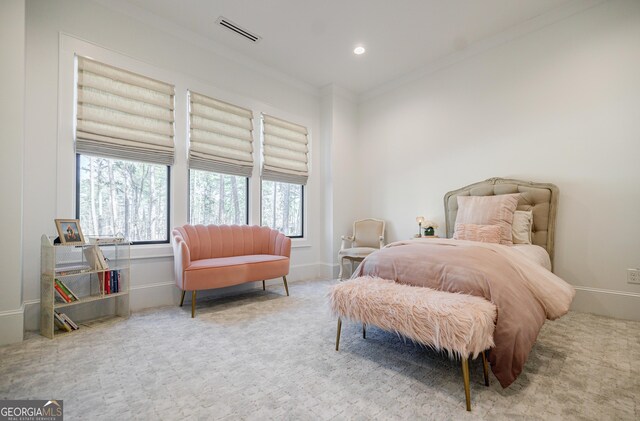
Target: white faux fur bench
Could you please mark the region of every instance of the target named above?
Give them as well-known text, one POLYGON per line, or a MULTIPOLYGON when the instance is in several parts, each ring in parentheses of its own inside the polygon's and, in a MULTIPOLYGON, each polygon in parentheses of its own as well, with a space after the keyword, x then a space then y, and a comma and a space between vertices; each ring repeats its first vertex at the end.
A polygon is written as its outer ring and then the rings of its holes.
POLYGON ((330 296, 331 307, 338 320, 336 342, 336 352, 339 347, 342 317, 363 324, 363 337, 366 337, 366 324, 374 325, 384 330, 393 332, 440 351, 446 351, 450 359, 461 359, 467 410, 470 411, 469 358, 475 359, 478 355, 482 355, 485 383, 489 386, 487 358, 484 351, 494 346, 493 335, 497 311, 495 305, 480 297, 434 290, 429 288, 409 286, 378 278, 360 277, 336 285, 331 289, 330 296))

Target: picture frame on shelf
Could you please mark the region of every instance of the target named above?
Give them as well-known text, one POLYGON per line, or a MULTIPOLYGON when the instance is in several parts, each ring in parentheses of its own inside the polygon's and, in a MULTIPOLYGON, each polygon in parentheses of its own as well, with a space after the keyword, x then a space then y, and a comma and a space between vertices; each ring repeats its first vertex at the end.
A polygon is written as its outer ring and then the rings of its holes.
POLYGON ((81 245, 85 244, 85 240, 81 230, 80 223, 79 219, 55 219, 55 222, 61 244, 68 245, 81 245))

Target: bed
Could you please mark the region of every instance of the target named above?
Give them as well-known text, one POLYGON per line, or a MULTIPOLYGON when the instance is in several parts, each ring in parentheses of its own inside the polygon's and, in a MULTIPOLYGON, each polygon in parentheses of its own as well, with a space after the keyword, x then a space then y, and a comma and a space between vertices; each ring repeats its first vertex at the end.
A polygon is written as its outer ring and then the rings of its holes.
POLYGON ((508 387, 521 373, 530 351, 545 320, 552 320, 565 315, 575 294, 574 288, 552 273, 558 189, 553 185, 511 179, 493 178, 446 193, 444 198, 447 238, 418 239, 394 242, 366 257, 352 276, 370 276, 393 280, 399 283, 427 287, 454 293, 463 293, 482 297, 495 304, 498 310, 494 335, 495 345, 489 355, 492 371, 503 387, 508 387), (517 200, 517 210, 532 212, 531 245, 508 245, 453 239, 458 213, 459 196, 502 196, 498 200, 514 194, 512 202, 517 200))

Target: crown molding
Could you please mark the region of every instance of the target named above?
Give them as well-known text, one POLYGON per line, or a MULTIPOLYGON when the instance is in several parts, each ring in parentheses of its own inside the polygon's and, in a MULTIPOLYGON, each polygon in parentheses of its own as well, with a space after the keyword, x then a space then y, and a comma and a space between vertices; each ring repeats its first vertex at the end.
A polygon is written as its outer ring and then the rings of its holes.
POLYGON ((372 99, 409 83, 415 81, 470 58, 535 32, 560 21, 607 2, 611 0, 575 0, 548 12, 537 16, 488 38, 479 41, 472 44, 464 50, 453 53, 416 69, 404 75, 383 83, 358 95, 358 103, 372 99))
POLYGON ((354 103, 358 103, 358 96, 351 91, 341 86, 331 83, 320 87, 319 91, 321 96, 324 97, 332 95, 346 100, 354 103))

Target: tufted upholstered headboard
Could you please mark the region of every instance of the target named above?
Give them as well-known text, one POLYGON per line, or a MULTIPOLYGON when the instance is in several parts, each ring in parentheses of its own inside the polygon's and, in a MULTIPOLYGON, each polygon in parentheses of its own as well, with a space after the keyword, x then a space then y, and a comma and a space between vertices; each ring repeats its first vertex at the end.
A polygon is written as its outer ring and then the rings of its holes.
POLYGON ((454 230, 458 207, 457 196, 481 196, 522 193, 516 210, 533 210, 533 224, 532 243, 546 249, 553 263, 556 216, 559 190, 554 184, 531 182, 513 179, 491 178, 484 181, 469 185, 447 193, 444 198, 447 237, 452 238, 454 230))

